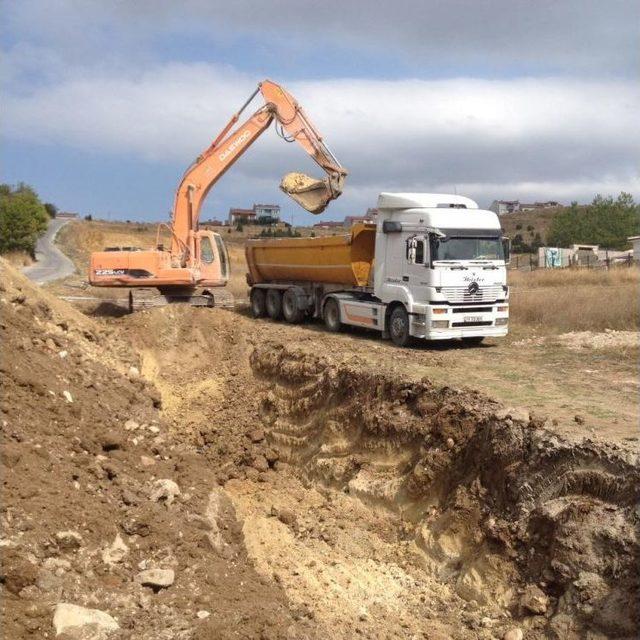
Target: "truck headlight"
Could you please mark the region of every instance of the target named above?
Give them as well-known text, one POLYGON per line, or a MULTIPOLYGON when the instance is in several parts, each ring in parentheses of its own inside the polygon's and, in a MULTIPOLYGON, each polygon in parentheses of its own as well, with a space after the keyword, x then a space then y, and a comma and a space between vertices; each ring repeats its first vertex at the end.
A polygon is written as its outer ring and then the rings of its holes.
POLYGON ((508 324, 508 318, 497 318, 495 322, 495 325, 498 326, 503 326, 508 324))
POLYGON ((431 324, 432 328, 448 328, 449 326, 449 321, 447 320, 435 320, 437 321, 432 321, 431 324))

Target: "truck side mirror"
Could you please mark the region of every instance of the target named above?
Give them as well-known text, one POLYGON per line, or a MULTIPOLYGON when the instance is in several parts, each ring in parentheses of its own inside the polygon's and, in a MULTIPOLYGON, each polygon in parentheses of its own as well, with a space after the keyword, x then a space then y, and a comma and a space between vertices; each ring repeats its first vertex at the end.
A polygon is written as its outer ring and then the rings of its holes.
POLYGON ((501 241, 502 241, 503 251, 505 264, 510 264, 510 238, 506 237, 503 237, 501 241))

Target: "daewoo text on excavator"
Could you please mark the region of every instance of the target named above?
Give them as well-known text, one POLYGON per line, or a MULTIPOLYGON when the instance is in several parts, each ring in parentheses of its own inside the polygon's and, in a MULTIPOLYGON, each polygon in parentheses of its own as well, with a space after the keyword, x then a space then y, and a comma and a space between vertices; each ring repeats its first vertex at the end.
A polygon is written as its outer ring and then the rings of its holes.
POLYGON ((257 88, 210 145, 186 171, 177 189, 171 223, 159 225, 155 249, 113 248, 90 254, 89 283, 95 287, 130 287, 129 300, 130 310, 144 305, 145 296, 141 296, 141 303, 137 306, 134 291, 157 289, 163 302, 186 301, 196 305, 213 306, 217 303, 215 288, 224 287, 229 279, 229 258, 220 234, 199 227, 199 217, 202 204, 210 189, 267 128, 275 119, 277 132, 287 142, 297 141, 328 175, 324 180, 316 180, 300 173, 288 173, 281 181, 280 188, 304 208, 314 214, 320 214, 331 201, 341 194, 347 172, 326 145, 295 99, 278 84, 265 79, 257 88), (242 113, 259 92, 266 103, 240 126, 231 131, 242 113), (170 249, 160 243, 160 232, 163 227, 169 230, 171 238, 170 249))

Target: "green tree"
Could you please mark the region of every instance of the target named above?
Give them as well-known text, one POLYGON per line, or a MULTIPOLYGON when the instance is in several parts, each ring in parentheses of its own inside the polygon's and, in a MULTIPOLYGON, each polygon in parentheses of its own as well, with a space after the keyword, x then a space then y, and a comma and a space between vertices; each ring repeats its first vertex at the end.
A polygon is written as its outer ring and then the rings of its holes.
POLYGON ((573 244, 596 244, 608 249, 624 249, 628 247, 627 237, 640 234, 640 206, 636 205, 631 194, 622 192, 615 200, 611 196, 605 197, 597 195, 591 204, 585 207, 579 207, 576 202, 563 210, 553 219, 548 235, 548 244, 555 246, 567 247, 573 244))
POLYGON ((51 203, 44 203, 44 207, 46 211, 50 218, 55 218, 58 212, 58 207, 55 205, 51 203))
POLYGON ((35 256, 35 246, 37 239, 47 228, 49 217, 45 208, 32 188, 24 183, 20 183, 14 188, 6 184, 0 185, 0 253, 11 251, 25 251, 35 256))

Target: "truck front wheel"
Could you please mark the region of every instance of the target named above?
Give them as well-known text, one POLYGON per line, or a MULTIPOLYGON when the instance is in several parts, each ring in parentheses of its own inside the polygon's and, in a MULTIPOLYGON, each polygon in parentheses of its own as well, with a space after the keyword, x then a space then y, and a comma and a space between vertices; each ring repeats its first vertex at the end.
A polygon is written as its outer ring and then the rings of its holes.
POLYGON ((340 310, 338 302, 335 299, 331 298, 324 304, 323 315, 324 323, 328 330, 332 332, 339 332, 341 328, 340 310))
POLYGON ((270 289, 267 291, 265 303, 267 315, 274 320, 279 320, 282 315, 282 295, 280 291, 276 289, 270 289))
POLYGON ((404 307, 402 306, 397 306, 391 313, 389 320, 389 332, 392 342, 398 346, 405 347, 409 345, 411 341, 411 338, 409 324, 409 317, 404 307))
POLYGON ((266 315, 265 293, 264 289, 257 289, 255 288, 251 290, 250 299, 250 304, 252 316, 255 318, 260 318, 266 315))

